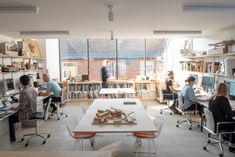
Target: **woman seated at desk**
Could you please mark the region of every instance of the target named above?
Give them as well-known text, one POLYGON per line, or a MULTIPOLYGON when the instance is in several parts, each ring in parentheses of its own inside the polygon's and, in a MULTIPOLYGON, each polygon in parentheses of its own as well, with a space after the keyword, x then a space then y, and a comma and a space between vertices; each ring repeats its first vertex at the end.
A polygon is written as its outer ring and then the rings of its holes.
POLYGON ((204 101, 208 101, 204 99, 200 99, 195 96, 195 92, 194 91, 193 86, 195 83, 195 78, 193 76, 189 76, 185 81, 187 83, 183 88, 181 91, 181 94, 183 98, 184 102, 184 110, 190 110, 188 111, 192 110, 196 110, 197 109, 199 113, 200 116, 202 116, 202 114, 203 106, 197 102, 204 101))
POLYGON ((19 102, 19 106, 13 109, 14 110, 17 112, 9 117, 9 124, 10 140, 11 142, 15 142, 16 141, 15 132, 14 123, 21 121, 27 120, 33 118, 35 118, 36 109, 37 99, 37 94, 35 90, 30 87, 29 88, 30 79, 28 75, 24 75, 20 77, 20 83, 21 83, 23 87, 21 91, 20 90, 19 102))
MULTIPOLYGON (((209 109, 212 113, 214 117, 215 125, 219 122, 227 122, 231 121, 235 122, 235 120, 231 118, 235 116, 235 111, 233 111, 230 105, 228 98, 226 97, 228 88, 227 88, 226 84, 222 83, 221 82, 217 88, 215 96, 212 97, 209 102, 209 109)), ((231 124, 229 125, 225 125, 220 127, 219 130, 235 131, 235 124, 231 124)), ((231 146, 229 149, 230 151, 235 152, 235 134, 232 134, 232 137, 230 138, 231 146)))

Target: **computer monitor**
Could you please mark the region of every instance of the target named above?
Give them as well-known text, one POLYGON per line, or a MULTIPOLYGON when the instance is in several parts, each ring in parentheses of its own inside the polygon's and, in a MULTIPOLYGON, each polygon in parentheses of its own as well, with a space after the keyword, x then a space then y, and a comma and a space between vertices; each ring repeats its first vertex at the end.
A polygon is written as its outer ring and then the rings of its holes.
POLYGON ((5 95, 9 95, 14 93, 15 91, 14 83, 13 78, 8 78, 10 79, 4 79, 4 83, 5 95))
POLYGON ((230 82, 229 87, 229 96, 235 98, 235 82, 230 82))
POLYGON ((211 76, 203 76, 202 81, 202 87, 208 89, 214 89, 215 83, 215 77, 211 76))

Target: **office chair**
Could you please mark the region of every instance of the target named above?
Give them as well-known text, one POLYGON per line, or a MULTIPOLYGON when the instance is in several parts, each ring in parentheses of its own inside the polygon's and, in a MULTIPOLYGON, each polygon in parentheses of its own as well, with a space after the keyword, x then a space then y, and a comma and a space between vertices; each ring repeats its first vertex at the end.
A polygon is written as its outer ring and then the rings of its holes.
POLYGON ((163 112, 163 111, 170 110, 170 114, 171 116, 173 111, 169 108, 177 101, 174 99, 174 94, 172 93, 167 93, 165 89, 161 89, 162 94, 163 98, 163 101, 166 101, 167 105, 167 107, 160 110, 160 114, 164 113, 163 112))
POLYGON ((96 133, 75 133, 73 132, 75 128, 76 128, 78 124, 78 120, 77 117, 73 116, 69 118, 66 118, 66 126, 69 133, 72 138, 76 140, 75 141, 74 145, 73 150, 77 150, 79 140, 81 140, 81 150, 83 150, 83 140, 86 139, 90 139, 91 145, 93 148, 94 144, 94 138, 96 135, 96 133))
MULTIPOLYGON (((163 125, 164 119, 162 116, 156 116, 155 118, 154 116, 153 122, 157 130, 156 134, 155 132, 135 132, 134 131, 133 136, 136 137, 137 148, 136 149, 136 157, 137 157, 139 153, 150 153, 149 150, 147 151, 149 152, 140 152, 139 150, 141 146, 142 141, 141 140, 143 139, 150 140, 150 138, 153 143, 154 147, 154 152, 151 153, 155 155, 157 150, 156 145, 154 140, 160 135, 163 125)), ((148 149, 149 149, 150 144, 148 140, 148 149)))
POLYGON ((188 124, 189 128, 189 130, 192 130, 192 125, 193 123, 197 124, 198 128, 199 126, 199 122, 195 121, 194 121, 190 118, 190 114, 195 114, 197 111, 197 109, 193 110, 184 110, 184 104, 183 100, 184 102, 182 95, 180 94, 178 94, 178 106, 176 106, 176 108, 181 114, 181 116, 185 116, 185 118, 179 118, 177 121, 177 123, 176 127, 179 127, 179 125, 185 122, 188 124))
POLYGON ((22 126, 25 127, 33 127, 35 128, 35 132, 28 134, 23 135, 23 138, 22 136, 21 141, 24 141, 25 137, 29 137, 26 141, 25 146, 26 148, 29 144, 29 142, 32 138, 36 137, 39 137, 43 139, 42 145, 43 144, 45 144, 48 137, 49 139, 50 135, 50 132, 38 132, 38 126, 40 121, 44 119, 45 120, 47 120, 48 116, 48 110, 51 102, 51 98, 50 98, 47 105, 46 110, 45 112, 37 112, 34 119, 26 120, 22 122, 22 126), (46 134, 46 137, 42 135, 46 134))
MULTIPOLYGON (((60 120, 60 116, 66 115, 64 116, 67 117, 68 117, 68 115, 62 111, 58 111, 60 110, 62 105, 67 103, 68 101, 64 99, 64 93, 65 95, 64 90, 61 91, 60 101, 52 102, 56 107, 56 111, 55 111, 57 118, 57 120, 60 120)), ((54 116, 54 113, 51 113, 52 116, 54 116)))
POLYGON ((203 147, 204 150, 207 150, 206 146, 209 144, 211 144, 218 143, 220 151, 219 156, 222 157, 223 157, 224 151, 223 146, 222 144, 224 140, 223 140, 222 136, 228 134, 235 133, 235 131, 220 131, 219 128, 220 126, 228 124, 235 124, 235 122, 220 122, 215 126, 214 118, 212 112, 206 108, 204 108, 205 121, 204 122, 203 128, 208 134, 208 140, 203 147))

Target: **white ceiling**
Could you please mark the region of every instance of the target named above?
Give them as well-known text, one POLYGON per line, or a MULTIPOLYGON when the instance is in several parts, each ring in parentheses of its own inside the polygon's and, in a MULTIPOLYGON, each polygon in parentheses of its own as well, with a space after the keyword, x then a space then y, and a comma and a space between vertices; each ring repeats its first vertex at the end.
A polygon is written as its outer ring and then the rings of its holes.
POLYGON ((71 31, 69 36, 30 36, 34 38, 50 38, 54 37, 61 38, 110 38, 110 30, 114 30, 114 38, 157 38, 162 36, 153 35, 153 30, 201 30, 204 37, 210 37, 228 39, 235 37, 235 21, 234 19, 235 11, 230 12, 210 13, 186 13, 182 12, 182 6, 187 3, 208 4, 218 4, 235 6, 235 0, 151 0, 0 0, 0 6, 6 6, 29 5, 39 7, 39 14, 0 14, 0 34, 16 38, 23 38, 26 36, 20 36, 18 31, 40 31, 63 30, 71 31), (108 4, 113 4, 114 22, 108 22, 108 4))

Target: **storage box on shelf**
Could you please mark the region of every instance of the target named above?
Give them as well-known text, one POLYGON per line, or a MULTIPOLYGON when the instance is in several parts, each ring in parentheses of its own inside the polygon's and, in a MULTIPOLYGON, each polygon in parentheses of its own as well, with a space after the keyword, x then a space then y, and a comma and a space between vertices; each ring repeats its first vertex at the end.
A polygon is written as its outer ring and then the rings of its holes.
POLYGON ((134 88, 134 81, 132 80, 109 80, 108 83, 108 87, 111 88, 134 88))

